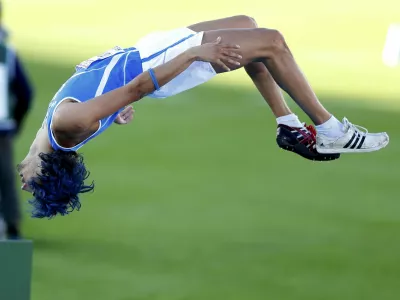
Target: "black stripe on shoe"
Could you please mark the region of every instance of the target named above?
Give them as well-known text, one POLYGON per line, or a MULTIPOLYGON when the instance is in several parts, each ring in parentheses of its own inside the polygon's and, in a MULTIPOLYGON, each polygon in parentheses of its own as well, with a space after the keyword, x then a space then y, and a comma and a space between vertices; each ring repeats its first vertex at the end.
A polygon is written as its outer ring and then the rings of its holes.
POLYGON ((362 146, 365 140, 366 136, 365 133, 361 140, 357 148, 358 149, 360 149, 362 146))
POLYGON ((349 141, 344 147, 344 148, 348 148, 353 141, 356 136, 357 136, 357 132, 354 132, 353 136, 352 137, 349 141))
POLYGON ((359 140, 361 135, 359 134, 361 133, 357 132, 357 137, 354 142, 350 148, 350 149, 354 149, 356 146, 359 140))

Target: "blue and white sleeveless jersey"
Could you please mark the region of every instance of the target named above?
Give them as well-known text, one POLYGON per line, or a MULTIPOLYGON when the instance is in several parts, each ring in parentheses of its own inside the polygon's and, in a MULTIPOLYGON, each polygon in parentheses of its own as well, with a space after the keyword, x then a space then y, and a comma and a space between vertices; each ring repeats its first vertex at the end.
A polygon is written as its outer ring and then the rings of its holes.
POLYGON ((59 145, 55 139, 51 126, 54 113, 60 103, 67 99, 71 99, 80 102, 84 102, 123 86, 143 72, 141 58, 138 50, 132 47, 124 49, 119 47, 115 47, 101 55, 89 59, 76 66, 76 71, 63 85, 58 91, 50 103, 48 109, 44 123, 47 127, 49 139, 53 150, 76 151, 89 141, 103 132, 113 123, 118 114, 122 109, 107 117, 99 121, 99 128, 94 134, 79 144, 71 148, 66 148, 59 145))

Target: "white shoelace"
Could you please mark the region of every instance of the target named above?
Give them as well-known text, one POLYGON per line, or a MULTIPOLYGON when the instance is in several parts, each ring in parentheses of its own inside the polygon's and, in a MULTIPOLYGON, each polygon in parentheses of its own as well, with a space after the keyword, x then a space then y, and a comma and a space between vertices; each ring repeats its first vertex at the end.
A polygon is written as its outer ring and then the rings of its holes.
POLYGON ((362 133, 366 136, 368 134, 368 130, 364 127, 357 125, 353 124, 350 122, 345 118, 344 119, 344 125, 347 130, 349 129, 353 129, 355 132, 362 133))

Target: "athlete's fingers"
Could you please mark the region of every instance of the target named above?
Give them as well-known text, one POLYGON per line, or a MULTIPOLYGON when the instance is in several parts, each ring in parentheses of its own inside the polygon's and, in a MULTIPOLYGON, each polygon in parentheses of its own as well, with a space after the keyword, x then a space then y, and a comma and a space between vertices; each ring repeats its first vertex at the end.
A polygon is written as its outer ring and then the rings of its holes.
POLYGON ((221 41, 221 37, 217 37, 217 38, 214 42, 215 44, 219 44, 221 41))
POLYGON ((240 49, 240 45, 234 44, 221 44, 220 46, 224 49, 240 49))
POLYGON ((133 108, 131 106, 127 106, 123 111, 121 111, 120 115, 123 117, 129 115, 129 114, 133 114, 133 108))
POLYGON ((126 112, 122 111, 119 113, 119 115, 121 118, 125 118, 126 112))
POLYGON ((225 57, 226 58, 223 58, 225 61, 231 64, 235 65, 240 66, 240 62, 230 59, 225 57))
POLYGON ((131 121, 133 119, 134 115, 134 111, 133 109, 129 111, 130 112, 126 114, 125 117, 126 120, 131 121))
POLYGON ((128 118, 126 120, 127 123, 131 122, 133 119, 133 115, 132 115, 128 116, 128 118))
POLYGON ((121 117, 125 120, 127 120, 128 119, 130 115, 128 114, 126 114, 121 117))
POLYGON ((119 115, 118 115, 116 119, 113 121, 118 124, 123 124, 124 122, 123 118, 119 115))
POLYGON ((126 109, 120 113, 123 115, 126 115, 133 114, 133 113, 132 109, 126 109))
POLYGON ((240 54, 230 51, 225 50, 224 52, 223 50, 223 54, 230 57, 235 58, 242 59, 242 56, 240 54))
POLYGON ((130 112, 134 109, 133 108, 132 106, 128 106, 123 110, 126 112, 130 112))
POLYGON ((223 63, 221 59, 218 59, 216 62, 217 64, 225 70, 228 71, 230 71, 230 68, 229 68, 223 63))
POLYGON ((121 112, 120 117, 123 121, 124 120, 128 117, 127 116, 126 114, 122 114, 121 112))

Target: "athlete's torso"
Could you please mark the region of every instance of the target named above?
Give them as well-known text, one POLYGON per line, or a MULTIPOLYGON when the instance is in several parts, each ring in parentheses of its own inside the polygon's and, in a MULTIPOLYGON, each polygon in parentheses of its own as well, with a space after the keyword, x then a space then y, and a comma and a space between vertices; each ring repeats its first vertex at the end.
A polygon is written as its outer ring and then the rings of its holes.
POLYGON ((45 126, 47 127, 49 140, 53 150, 76 151, 89 141, 107 129, 114 121, 120 111, 117 111, 113 114, 99 121, 99 129, 89 137, 72 148, 66 148, 59 145, 55 139, 54 135, 51 130, 51 124, 54 113, 60 103, 68 99, 71 99, 78 102, 84 102, 123 86, 143 72, 141 58, 139 52, 134 48, 123 49, 119 47, 116 47, 99 56, 97 56, 83 62, 76 67, 76 71, 63 85, 58 91, 50 103, 48 109, 45 119, 45 126))

